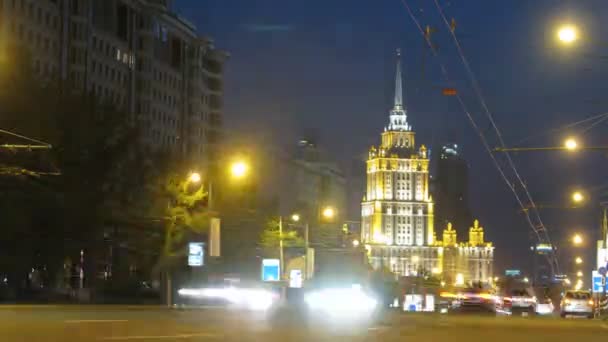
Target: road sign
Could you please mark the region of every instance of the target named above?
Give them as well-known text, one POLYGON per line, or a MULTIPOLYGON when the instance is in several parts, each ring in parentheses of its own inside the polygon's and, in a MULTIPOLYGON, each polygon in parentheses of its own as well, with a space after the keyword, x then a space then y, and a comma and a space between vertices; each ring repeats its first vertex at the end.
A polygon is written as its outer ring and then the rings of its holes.
POLYGON ((521 275, 521 271, 519 270, 514 269, 512 270, 506 270, 505 272, 505 276, 512 277, 516 277, 521 275))
POLYGON ((262 259, 262 281, 281 281, 280 274, 280 259, 262 259))
POLYGON ((200 242, 191 242, 188 246, 188 265, 194 267, 199 267, 204 265, 204 243, 200 242))
POLYGON ((605 281, 605 277, 604 277, 597 271, 593 271, 592 274, 592 288, 594 293, 603 293, 604 289, 603 285, 605 281))
POLYGON ((598 269, 598 273, 603 276, 606 276, 607 271, 606 267, 601 267, 598 269))

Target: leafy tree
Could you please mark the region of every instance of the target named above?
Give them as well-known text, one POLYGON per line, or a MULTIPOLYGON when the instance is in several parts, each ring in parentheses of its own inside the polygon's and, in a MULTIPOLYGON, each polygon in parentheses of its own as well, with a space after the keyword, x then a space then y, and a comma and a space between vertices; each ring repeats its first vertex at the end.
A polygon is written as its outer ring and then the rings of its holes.
POLYGON ((283 240, 283 248, 300 247, 305 247, 305 240, 299 236, 298 231, 289 229, 288 225, 283 221, 282 234, 280 232, 280 221, 276 218, 272 218, 267 223, 265 228, 262 232, 260 238, 260 244, 266 254, 277 255, 281 239, 283 240))
MULTIPOLYGON (((86 251, 88 260, 97 261, 103 248, 103 232, 108 223, 122 217, 133 216, 142 200, 139 196, 145 193, 142 181, 148 169, 139 169, 146 154, 140 147, 139 132, 127 113, 103 102, 91 95, 67 91, 68 87, 57 82, 43 82, 31 71, 28 53, 17 47, 3 50, 2 66, 0 70, 0 128, 50 143, 53 149, 46 151, 24 151, 25 155, 4 155, 0 163, 4 170, 13 168, 20 170, 25 162, 35 167, 33 175, 40 171, 60 172, 60 176, 44 179, 45 191, 53 195, 44 197, 29 185, 33 181, 28 173, 21 173, 18 184, 27 189, 34 198, 40 198, 39 206, 34 207, 24 204, 20 211, 10 210, 5 206, 1 213, 8 222, 19 222, 5 228, 18 231, 26 224, 33 233, 29 241, 32 245, 43 245, 47 236, 51 235, 62 242, 52 246, 54 254, 77 255, 81 249, 86 251), (41 220, 19 221, 18 216, 40 217, 45 212, 53 220, 41 220), (44 230, 48 234, 38 234, 44 230)), ((89 279, 94 279, 97 263, 92 261, 87 267, 89 279)), ((21 258, 20 269, 27 270, 33 266, 27 258, 21 258)), ((44 260, 47 255, 37 255, 38 259, 44 260)), ((4 174, 13 177, 15 172, 8 172, 4 174)))

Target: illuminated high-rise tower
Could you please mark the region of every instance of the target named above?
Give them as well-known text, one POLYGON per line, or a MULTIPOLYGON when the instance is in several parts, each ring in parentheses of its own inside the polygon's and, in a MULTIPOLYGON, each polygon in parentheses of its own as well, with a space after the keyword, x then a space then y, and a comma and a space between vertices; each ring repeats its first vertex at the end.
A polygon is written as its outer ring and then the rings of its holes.
POLYGON ((441 249, 435 246, 435 234, 433 224, 433 201, 429 193, 429 159, 425 145, 417 147, 415 143, 415 133, 407 120, 407 111, 403 101, 403 92, 399 50, 397 50, 394 105, 389 114, 389 123, 382 133, 380 146, 370 148, 367 164, 367 182, 366 195, 362 203, 362 240, 368 248, 371 263, 376 268, 388 267, 397 274, 402 276, 417 275, 421 272, 441 272, 441 249))

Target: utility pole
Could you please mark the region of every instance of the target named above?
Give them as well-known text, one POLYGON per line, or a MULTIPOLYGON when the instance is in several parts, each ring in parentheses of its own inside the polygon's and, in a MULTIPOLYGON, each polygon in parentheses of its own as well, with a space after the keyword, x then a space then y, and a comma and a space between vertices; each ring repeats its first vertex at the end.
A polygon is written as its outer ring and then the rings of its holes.
POLYGON ((308 220, 305 224, 305 229, 304 233, 305 237, 305 266, 304 279, 308 281, 309 275, 310 264, 309 255, 309 225, 308 220))
POLYGON ((283 237, 282 220, 282 216, 279 216, 279 251, 280 257, 279 255, 280 261, 280 270, 279 274, 282 281, 283 278, 284 266, 284 262, 283 241, 283 237))

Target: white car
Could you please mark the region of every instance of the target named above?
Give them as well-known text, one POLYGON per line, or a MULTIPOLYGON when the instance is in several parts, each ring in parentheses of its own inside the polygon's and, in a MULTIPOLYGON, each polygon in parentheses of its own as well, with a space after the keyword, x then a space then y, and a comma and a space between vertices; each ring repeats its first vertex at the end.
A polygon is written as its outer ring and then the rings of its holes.
POLYGON ((591 292, 585 291, 567 291, 563 297, 560 307, 560 316, 564 318, 569 315, 581 315, 590 318, 594 318, 594 303, 591 292))
POLYGON ((503 301, 506 308, 510 308, 511 314, 517 314, 526 313, 532 315, 536 313, 537 305, 537 299, 534 295, 532 290, 523 288, 524 289, 515 289, 510 292, 510 297, 505 297, 503 301))

